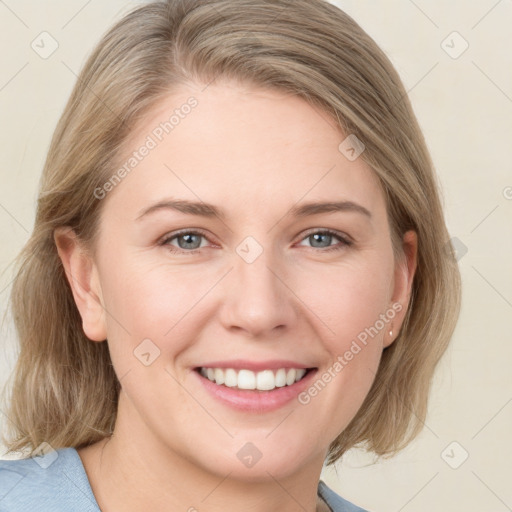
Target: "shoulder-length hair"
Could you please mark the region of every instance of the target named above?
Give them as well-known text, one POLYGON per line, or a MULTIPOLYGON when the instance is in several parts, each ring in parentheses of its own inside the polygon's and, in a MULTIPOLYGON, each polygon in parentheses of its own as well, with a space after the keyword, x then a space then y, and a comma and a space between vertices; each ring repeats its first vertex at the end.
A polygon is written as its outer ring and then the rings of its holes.
POLYGON ((85 63, 53 136, 41 178, 34 231, 20 255, 10 300, 21 351, 12 375, 10 404, 6 409, 8 438, 2 437, 10 452, 26 448, 33 450, 45 441, 53 447, 84 447, 111 434, 116 417, 120 385, 113 368, 107 343, 93 343, 84 335, 81 319, 54 242, 53 233, 58 226, 71 226, 88 248, 93 246, 103 202, 93 192, 108 180, 118 165, 123 144, 151 107, 185 83, 209 83, 219 77, 286 92, 300 97, 329 114, 344 135, 353 134, 366 145, 361 157, 377 175, 385 197, 396 259, 404 257, 400 241, 406 230, 415 230, 418 236, 417 268, 405 321, 396 340, 384 350, 375 380, 357 415, 330 445, 327 463, 332 464, 347 450, 357 444, 380 455, 394 454, 418 435, 426 416, 429 391, 434 371, 455 329, 460 307, 460 275, 444 219, 437 180, 426 144, 402 82, 387 56, 351 17, 325 0, 170 0, 153 2, 134 9, 108 30, 85 63))

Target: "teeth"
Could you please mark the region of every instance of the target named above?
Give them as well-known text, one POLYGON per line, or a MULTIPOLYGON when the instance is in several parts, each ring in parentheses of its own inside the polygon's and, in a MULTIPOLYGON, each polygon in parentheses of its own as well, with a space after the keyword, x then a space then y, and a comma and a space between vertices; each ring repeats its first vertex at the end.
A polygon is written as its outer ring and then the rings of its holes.
POLYGON ((224 376, 224 384, 229 387, 236 387, 238 383, 238 379, 237 374, 234 369, 227 369, 224 376))
POLYGON ((218 384, 224 384, 224 378, 225 380, 224 373, 221 369, 215 369, 214 374, 214 379, 209 379, 213 381, 214 381, 218 384))
POLYGON ((271 390, 276 387, 274 373, 270 370, 265 370, 257 373, 256 380, 256 385, 255 387, 259 390, 271 390))
POLYGON ((303 368, 297 369, 292 368, 288 370, 284 368, 278 369, 274 374, 274 370, 264 370, 259 372, 255 372, 246 369, 242 369, 237 372, 233 369, 213 368, 203 368, 199 369, 202 376, 219 385, 224 385, 228 387, 236 387, 240 389, 268 391, 280 387, 289 386, 302 379, 307 371, 303 368))
POLYGON ((290 369, 287 373, 286 379, 286 383, 288 386, 294 383, 296 378, 296 370, 294 369, 290 369))
POLYGON ((256 376, 253 371, 245 370, 240 370, 238 374, 238 389, 256 389, 256 376))
POLYGON ((286 370, 284 369, 280 369, 276 372, 275 379, 275 386, 278 387, 284 387, 286 384, 286 370))

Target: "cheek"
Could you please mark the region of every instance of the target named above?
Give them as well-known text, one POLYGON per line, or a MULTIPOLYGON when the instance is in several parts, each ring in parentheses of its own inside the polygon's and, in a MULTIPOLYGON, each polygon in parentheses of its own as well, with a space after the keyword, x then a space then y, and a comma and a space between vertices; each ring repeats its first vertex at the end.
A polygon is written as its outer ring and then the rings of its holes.
MULTIPOLYGON (((317 403, 317 407, 323 410, 332 412, 334 430, 344 428, 355 414, 363 402, 375 378, 382 353, 382 341, 391 324, 394 311, 391 307, 392 259, 374 258, 373 262, 340 269, 325 278, 326 285, 321 294, 319 288, 310 288, 308 299, 324 325, 321 331, 325 333, 323 344, 329 355, 327 365, 319 371, 316 387, 307 391, 323 396, 317 403)), ((314 399, 310 396, 304 396, 304 402, 314 399)), ((323 423, 321 413, 316 411, 320 415, 319 423, 323 423)))
POLYGON ((311 403, 319 420, 319 424, 327 422, 320 411, 331 411, 334 429, 346 426, 347 422, 355 415, 367 394, 374 380, 382 353, 382 341, 391 324, 393 311, 390 305, 390 286, 392 282, 392 266, 389 259, 376 257, 371 265, 368 259, 364 265, 339 268, 322 276, 326 286, 320 287, 316 286, 302 287, 301 296, 318 318, 316 323, 321 331, 323 348, 328 354, 325 364, 320 370, 314 384, 303 396, 303 403, 311 403))
MULTIPOLYGON (((201 320, 204 316, 201 300, 216 279, 211 272, 202 274, 192 268, 165 267, 157 262, 140 263, 134 258, 130 261, 117 260, 102 280, 102 287, 106 313, 107 332, 113 360, 122 361, 123 366, 132 364, 134 352, 144 340, 150 339, 156 348, 146 342, 148 347, 158 353, 175 356, 185 348, 191 335, 202 326, 201 320)), ((157 367, 165 358, 156 361, 157 367)))
POLYGON ((313 284, 302 283, 298 294, 317 317, 323 325, 322 330, 325 334, 324 341, 325 348, 333 355, 342 353, 349 349, 352 340, 357 339, 364 341, 365 333, 372 339, 381 339, 385 332, 387 324, 382 324, 381 317, 390 307, 392 275, 392 265, 381 253, 379 257, 369 258, 356 264, 327 269, 323 274, 317 271, 313 284), (367 334, 369 329, 373 333, 371 337, 367 334), (379 334, 375 335, 375 326, 379 334))

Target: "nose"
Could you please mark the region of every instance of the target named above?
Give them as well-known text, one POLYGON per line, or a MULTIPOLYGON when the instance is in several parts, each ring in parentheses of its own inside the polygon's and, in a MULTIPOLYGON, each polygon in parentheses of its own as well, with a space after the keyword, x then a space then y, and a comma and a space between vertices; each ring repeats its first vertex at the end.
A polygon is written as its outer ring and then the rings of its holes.
POLYGON ((240 330, 254 337, 268 338, 292 326, 298 317, 296 299, 292 290, 288 286, 283 272, 270 255, 270 251, 265 251, 254 261, 249 263, 235 253, 233 260, 234 267, 224 285, 220 315, 221 321, 225 328, 232 331, 240 330))

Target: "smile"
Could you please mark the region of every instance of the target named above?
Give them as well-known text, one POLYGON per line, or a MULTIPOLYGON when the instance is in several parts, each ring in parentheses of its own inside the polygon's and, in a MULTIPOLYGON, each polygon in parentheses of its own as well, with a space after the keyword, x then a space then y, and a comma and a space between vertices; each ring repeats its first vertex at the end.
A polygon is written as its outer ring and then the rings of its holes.
POLYGON ((268 369, 256 372, 248 369, 242 369, 236 370, 232 368, 220 368, 202 367, 197 369, 201 375, 217 385, 244 390, 249 390, 270 391, 276 388, 280 388, 290 386, 304 378, 308 370, 304 368, 280 368, 276 370, 268 369))

